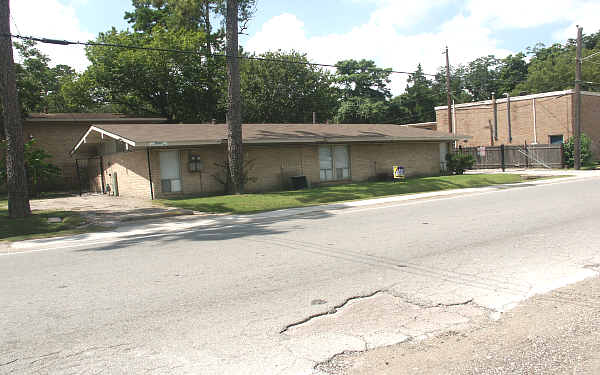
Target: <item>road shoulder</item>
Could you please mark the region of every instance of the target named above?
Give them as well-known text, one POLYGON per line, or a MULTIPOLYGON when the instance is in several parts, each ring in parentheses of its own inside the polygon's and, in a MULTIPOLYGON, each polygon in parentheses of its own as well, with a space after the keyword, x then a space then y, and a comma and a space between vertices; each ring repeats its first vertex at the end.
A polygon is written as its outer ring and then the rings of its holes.
POLYGON ((600 374, 600 327, 597 323, 600 319, 600 277, 595 277, 542 295, 533 297, 512 310, 507 312, 497 321, 488 320, 479 325, 460 331, 450 331, 433 338, 413 341, 363 352, 341 354, 316 368, 327 374, 512 374, 516 373, 557 374, 600 374))

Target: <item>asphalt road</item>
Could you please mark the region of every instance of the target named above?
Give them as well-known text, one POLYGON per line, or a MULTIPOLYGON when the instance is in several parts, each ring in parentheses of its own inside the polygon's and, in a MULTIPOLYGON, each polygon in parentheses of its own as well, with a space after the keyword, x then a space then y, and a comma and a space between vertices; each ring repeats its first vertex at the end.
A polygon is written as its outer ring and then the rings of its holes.
POLYGON ((494 192, 319 213, 309 215, 241 223, 229 222, 182 232, 96 244, 81 242, 76 246, 0 255, 0 373, 96 374, 101 373, 304 374, 313 372, 315 365, 345 350, 359 350, 433 332, 444 327, 428 327, 432 321, 448 321, 450 326, 465 323, 452 314, 466 316, 465 311, 448 311, 462 306, 479 311, 493 316, 530 296, 597 274, 592 265, 600 264, 600 233, 598 229, 600 206, 600 178, 538 186, 499 189, 494 192), (388 314, 406 310, 410 305, 414 314, 430 316, 421 326, 398 325, 388 314))

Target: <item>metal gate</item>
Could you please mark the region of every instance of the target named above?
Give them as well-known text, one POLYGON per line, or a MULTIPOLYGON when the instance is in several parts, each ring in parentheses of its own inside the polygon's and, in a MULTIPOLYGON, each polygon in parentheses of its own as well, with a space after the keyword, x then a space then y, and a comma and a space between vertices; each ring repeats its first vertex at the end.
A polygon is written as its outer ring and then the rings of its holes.
POLYGON ((564 164, 564 156, 562 144, 538 144, 534 145, 509 145, 491 146, 469 147, 460 147, 453 152, 460 152, 472 155, 475 159, 474 169, 522 168, 563 168, 564 164))

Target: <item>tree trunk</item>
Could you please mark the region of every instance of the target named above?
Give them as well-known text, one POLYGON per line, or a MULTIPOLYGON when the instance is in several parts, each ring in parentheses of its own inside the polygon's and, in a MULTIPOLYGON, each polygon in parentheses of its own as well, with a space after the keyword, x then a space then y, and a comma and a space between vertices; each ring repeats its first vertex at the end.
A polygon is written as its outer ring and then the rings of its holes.
POLYGON ((10 35, 10 15, 9 0, 0 0, 0 98, 3 110, 3 119, 7 146, 6 153, 8 200, 9 218, 21 218, 31 214, 30 208, 24 158, 24 140, 20 108, 17 95, 15 70, 14 65, 12 43, 10 35))
POLYGON ((240 69, 238 55, 238 0, 227 0, 226 19, 226 49, 227 59, 228 85, 228 110, 227 114, 228 134, 228 160, 232 183, 233 193, 241 195, 244 191, 243 162, 242 129, 241 116, 240 69))

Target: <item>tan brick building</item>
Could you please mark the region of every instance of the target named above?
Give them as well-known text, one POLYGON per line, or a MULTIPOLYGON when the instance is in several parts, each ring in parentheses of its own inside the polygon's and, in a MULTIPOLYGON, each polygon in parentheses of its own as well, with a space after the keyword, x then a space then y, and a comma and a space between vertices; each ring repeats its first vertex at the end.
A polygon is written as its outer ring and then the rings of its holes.
MULTIPOLYGON (((314 186, 375 179, 383 174, 391 174, 393 165, 404 166, 407 175, 437 175, 443 167, 448 144, 458 138, 446 133, 394 125, 334 125, 312 124, 243 124, 244 159, 249 162, 247 169, 250 180, 246 186, 248 192, 288 189, 291 176, 305 176, 309 185, 314 186)), ((89 172, 94 190, 99 192, 107 183, 113 192, 115 174, 120 195, 145 198, 184 195, 218 194, 224 192, 223 182, 225 171, 227 126, 222 124, 138 125, 119 124, 113 125, 92 126, 74 147, 73 154, 78 158, 99 158, 100 162, 89 162, 89 172)))
POLYGON ((35 147, 45 151, 52 156, 48 161, 61 169, 62 175, 52 188, 74 189, 78 186, 75 164, 75 160, 70 155, 71 148, 93 124, 114 124, 159 123, 166 122, 164 118, 135 117, 121 114, 105 113, 39 113, 30 115, 23 120, 24 134, 26 139, 35 138, 36 142, 35 147))
MULTIPOLYGON (((455 133, 471 136, 472 138, 459 143, 465 146, 484 146, 506 144, 522 145, 526 144, 540 144, 561 143, 573 136, 574 106, 574 97, 573 90, 561 91, 514 97, 510 98, 510 138, 508 122, 508 98, 500 98, 496 100, 497 112, 497 130, 494 126, 494 119, 493 102, 489 100, 455 105, 453 111, 453 128, 455 133)), ((590 92, 582 92, 581 131, 592 138, 592 151, 596 159, 600 159, 600 93, 590 92)), ((435 107, 436 113, 437 127, 438 131, 449 131, 448 125, 447 106, 435 107)))

